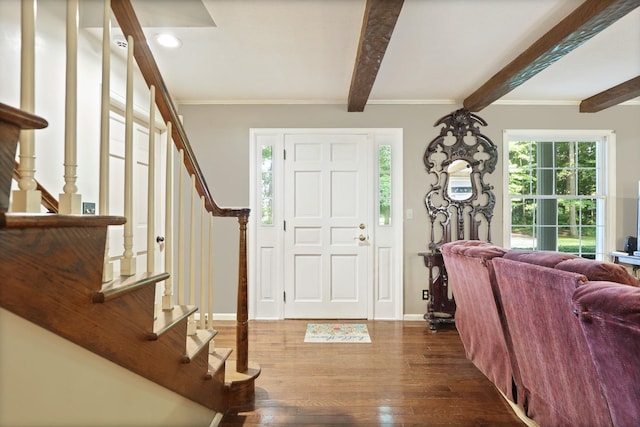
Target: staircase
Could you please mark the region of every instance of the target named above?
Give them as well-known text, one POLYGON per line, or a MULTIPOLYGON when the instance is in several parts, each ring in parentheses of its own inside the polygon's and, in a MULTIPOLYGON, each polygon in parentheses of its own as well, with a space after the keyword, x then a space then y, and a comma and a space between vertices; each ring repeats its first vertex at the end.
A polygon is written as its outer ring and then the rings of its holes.
MULTIPOLYGON (((155 104, 166 122, 173 124, 172 140, 183 157, 184 166, 194 182, 193 192, 201 198, 206 211, 214 216, 238 218, 240 232, 236 349, 214 347, 213 340, 217 333, 212 327, 212 312, 201 313, 193 303, 174 305, 172 290, 165 284, 166 294, 162 295, 162 309, 157 309, 156 285, 170 278, 170 273, 147 272, 121 276, 105 281, 109 227, 123 225, 128 221, 124 216, 9 212, 11 179, 20 173, 14 169, 20 131, 47 128, 47 121, 31 113, 0 103, 0 278, 0 307, 5 309, 104 358, 220 414, 224 414, 230 407, 252 404, 254 398, 255 382, 261 367, 248 361, 248 339, 246 265, 246 226, 250 210, 220 208, 213 201, 168 93, 151 55, 130 2, 126 0, 112 0, 111 6, 124 32, 133 32, 136 39, 136 55, 144 57, 140 69, 150 86, 161 88, 155 104), (200 329, 196 328, 196 315, 200 315, 200 329)), ((43 197, 43 204, 52 212, 52 204, 43 197)))
MULTIPOLYGON (((102 283, 102 273, 107 227, 124 223, 124 217, 108 216, 86 216, 51 214, 15 214, 7 212, 7 203, 3 202, 0 208, 0 277, 4 278, 0 290, 0 306, 136 373, 215 411, 224 413, 229 405, 246 403, 253 398, 250 386, 260 370, 255 369, 252 375, 225 384, 225 363, 232 349, 217 349, 209 354, 209 343, 217 333, 212 330, 199 329, 194 336, 187 335, 187 318, 198 309, 193 306, 176 306, 171 310, 165 310, 154 320, 155 283, 167 279, 168 273, 145 273, 102 283)), ((6 165, 11 165, 11 173, 19 130, 46 126, 44 120, 0 103, 0 164, 3 168, 0 201, 9 200, 11 174, 7 180, 6 165)))

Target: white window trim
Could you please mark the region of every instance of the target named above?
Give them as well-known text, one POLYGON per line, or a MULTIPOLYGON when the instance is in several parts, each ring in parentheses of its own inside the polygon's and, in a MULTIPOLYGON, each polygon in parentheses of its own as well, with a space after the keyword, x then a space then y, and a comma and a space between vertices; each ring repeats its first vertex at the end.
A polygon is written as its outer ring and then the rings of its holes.
POLYGON ((505 129, 503 133, 503 147, 502 152, 504 177, 503 182, 503 244, 504 248, 510 248, 511 218, 511 208, 509 190, 509 141, 516 140, 554 140, 558 141, 602 139, 604 147, 603 151, 605 158, 603 162, 604 166, 600 179, 604 179, 605 209, 603 252, 605 256, 615 250, 616 244, 616 179, 615 172, 616 158, 616 133, 611 130, 556 130, 534 129, 505 129))

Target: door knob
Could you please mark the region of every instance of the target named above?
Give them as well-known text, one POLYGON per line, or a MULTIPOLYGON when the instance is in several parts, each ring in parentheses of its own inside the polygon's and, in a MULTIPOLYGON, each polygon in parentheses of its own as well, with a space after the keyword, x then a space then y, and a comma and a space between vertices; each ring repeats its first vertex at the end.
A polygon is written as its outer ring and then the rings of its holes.
POLYGON ((358 238, 360 241, 364 241, 368 239, 367 238, 365 235, 361 234, 358 238))

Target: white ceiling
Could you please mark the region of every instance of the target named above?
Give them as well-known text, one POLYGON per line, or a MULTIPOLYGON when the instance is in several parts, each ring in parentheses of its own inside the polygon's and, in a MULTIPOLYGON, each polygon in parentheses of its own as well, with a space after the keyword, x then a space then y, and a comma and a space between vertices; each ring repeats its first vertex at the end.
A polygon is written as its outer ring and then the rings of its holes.
MULTIPOLYGON (((285 103, 347 103, 366 0, 185 0, 181 1, 133 0, 151 48, 169 90, 178 103, 285 103), (183 42, 181 48, 170 50, 158 46, 153 37, 164 30, 173 33, 183 42)), ((581 0, 405 0, 402 10, 369 98, 369 103, 382 102, 401 103, 446 102, 461 104, 464 99, 583 2, 581 0)), ((640 75, 640 7, 499 100, 523 103, 575 103, 618 84, 640 75)))

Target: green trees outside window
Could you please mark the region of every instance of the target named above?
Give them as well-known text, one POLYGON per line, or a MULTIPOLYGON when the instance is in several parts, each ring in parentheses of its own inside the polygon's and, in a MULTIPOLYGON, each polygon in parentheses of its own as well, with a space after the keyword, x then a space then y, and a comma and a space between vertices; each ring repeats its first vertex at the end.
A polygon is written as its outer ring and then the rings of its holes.
POLYGON ((391 145, 380 145, 378 151, 378 189, 379 225, 391 225, 391 145))
POLYGON ((509 141, 509 189, 511 208, 511 244, 513 248, 536 250, 553 250, 572 253, 589 258, 596 258, 596 240, 598 231, 601 226, 598 222, 598 207, 604 198, 602 194, 599 165, 599 143, 595 141, 509 141))
POLYGON ((261 223, 264 225, 273 225, 273 156, 273 147, 269 145, 270 146, 262 146, 261 151, 261 223))

